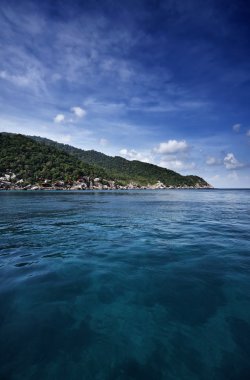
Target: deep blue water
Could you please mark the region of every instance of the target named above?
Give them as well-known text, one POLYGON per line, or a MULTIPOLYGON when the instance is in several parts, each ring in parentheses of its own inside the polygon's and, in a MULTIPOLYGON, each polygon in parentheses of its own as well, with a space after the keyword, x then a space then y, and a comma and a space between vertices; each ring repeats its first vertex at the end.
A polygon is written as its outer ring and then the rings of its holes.
POLYGON ((250 380, 250 190, 163 190, 158 191, 60 192, 0 192, 0 199, 0 368, 0 380, 6 380, 173 380, 250 380))

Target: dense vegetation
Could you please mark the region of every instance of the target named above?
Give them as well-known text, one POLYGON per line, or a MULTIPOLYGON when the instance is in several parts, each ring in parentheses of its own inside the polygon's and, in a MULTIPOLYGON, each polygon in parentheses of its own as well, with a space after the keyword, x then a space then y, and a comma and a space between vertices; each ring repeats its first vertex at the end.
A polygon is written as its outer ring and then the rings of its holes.
POLYGON ((206 185, 206 182, 202 178, 195 176, 183 176, 171 170, 166 169, 150 164, 137 161, 129 161, 121 157, 111 157, 93 150, 85 151, 68 145, 60 144, 50 140, 38 137, 29 137, 22 135, 4 133, 0 133, 0 175, 5 174, 7 170, 14 172, 18 177, 23 179, 32 183, 45 179, 73 181, 82 176, 98 177, 116 181, 121 184, 126 184, 132 181, 142 185, 153 184, 160 181, 166 185, 179 186, 195 186, 195 184, 206 185))
POLYGON ((103 169, 88 165, 74 156, 55 148, 22 135, 9 134, 5 133, 0 133, 0 175, 4 174, 8 171, 15 173, 17 177, 30 183, 34 183, 48 179, 53 181, 60 180, 72 181, 84 175, 93 177, 100 176, 104 177, 107 176, 103 169))
POLYGON ((136 160, 130 161, 118 156, 112 157, 93 150, 87 150, 87 151, 63 144, 55 142, 45 138, 37 137, 32 137, 34 140, 43 142, 49 146, 52 146, 72 155, 82 161, 91 165, 97 165, 105 169, 109 174, 109 176, 118 180, 122 183, 126 183, 129 181, 133 181, 145 185, 149 183, 156 183, 158 180, 167 185, 178 186, 185 186, 183 185, 194 186, 197 182, 204 186, 206 183, 203 179, 197 176, 182 176, 174 171, 151 164, 141 162, 136 160))

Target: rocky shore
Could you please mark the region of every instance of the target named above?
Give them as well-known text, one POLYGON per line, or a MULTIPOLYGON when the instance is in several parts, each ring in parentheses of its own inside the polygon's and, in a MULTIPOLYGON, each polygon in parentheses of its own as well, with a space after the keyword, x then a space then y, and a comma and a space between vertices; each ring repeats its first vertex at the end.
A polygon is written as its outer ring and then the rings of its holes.
POLYGON ((132 182, 125 185, 118 184, 119 182, 98 178, 93 178, 85 176, 81 177, 76 181, 63 181, 63 180, 54 182, 48 179, 43 179, 36 182, 38 183, 28 183, 22 179, 17 178, 17 176, 13 173, 9 173, 0 177, 0 190, 68 190, 128 190, 139 189, 143 190, 148 189, 154 190, 161 189, 190 189, 213 188, 209 185, 205 186, 198 183, 194 186, 170 186, 166 185, 159 181, 154 184, 149 184, 146 186, 142 186, 138 184, 132 182))

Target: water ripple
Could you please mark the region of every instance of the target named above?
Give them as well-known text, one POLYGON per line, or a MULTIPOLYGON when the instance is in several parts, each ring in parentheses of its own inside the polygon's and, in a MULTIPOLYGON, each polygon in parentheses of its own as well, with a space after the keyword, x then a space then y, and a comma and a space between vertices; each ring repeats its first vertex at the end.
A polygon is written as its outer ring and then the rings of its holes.
POLYGON ((55 379, 114 380, 165 379, 176 380, 247 379, 250 372, 249 358, 250 336, 250 259, 250 191, 218 190, 163 191, 56 192, 0 192, 1 217, 0 222, 0 378, 4 380, 38 380, 55 379))

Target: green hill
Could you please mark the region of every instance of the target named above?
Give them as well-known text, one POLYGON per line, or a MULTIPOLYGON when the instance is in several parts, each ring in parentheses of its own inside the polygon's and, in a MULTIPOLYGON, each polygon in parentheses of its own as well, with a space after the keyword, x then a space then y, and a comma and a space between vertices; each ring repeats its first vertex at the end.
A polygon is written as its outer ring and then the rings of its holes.
POLYGON ((188 175, 190 176, 183 176, 174 171, 151 164, 142 162, 136 160, 130 161, 118 156, 112 157, 96 151, 94 150, 84 150, 73 147, 69 145, 58 143, 48 139, 39 137, 32 137, 33 139, 44 143, 49 146, 52 146, 72 155, 85 163, 92 165, 96 165, 105 169, 109 176, 122 182, 126 183, 133 181, 142 185, 153 184, 160 181, 166 185, 173 186, 194 186, 198 183, 201 186, 208 186, 208 183, 198 176, 188 175))
POLYGON ((27 182, 34 183, 48 179, 52 181, 64 180, 65 181, 76 181, 79 177, 86 176, 93 178, 98 177, 102 179, 111 180, 124 185, 132 182, 141 185, 155 184, 158 180, 167 186, 196 186, 205 187, 209 185, 202 178, 195 176, 183 176, 173 171, 154 165, 137 161, 130 161, 118 156, 111 157, 99 152, 92 150, 86 151, 39 137, 24 136, 20 134, 0 133, 0 176, 4 175, 7 171, 15 173, 17 177, 22 179, 27 182))
POLYGON ((103 177, 107 176, 106 172, 101 168, 96 168, 95 166, 85 163, 74 156, 54 147, 25 136, 20 134, 14 134, 0 133, 0 175, 4 175, 8 171, 15 173, 17 177, 26 181, 26 182, 33 183, 47 179, 54 181, 61 180, 71 181, 76 180, 79 176, 86 175, 94 177, 99 176, 103 177))

